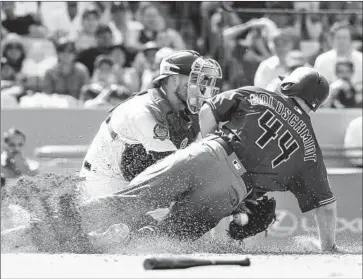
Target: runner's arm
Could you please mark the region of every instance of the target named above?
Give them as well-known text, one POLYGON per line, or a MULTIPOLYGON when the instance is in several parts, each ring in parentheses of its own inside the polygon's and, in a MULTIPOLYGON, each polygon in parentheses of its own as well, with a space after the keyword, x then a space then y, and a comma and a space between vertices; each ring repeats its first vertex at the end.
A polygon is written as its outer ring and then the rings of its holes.
POLYGON ((316 222, 318 228, 321 246, 321 250, 326 252, 334 250, 335 246, 336 226, 337 212, 336 201, 325 205, 318 208, 314 209, 314 213, 316 222))
POLYGON ((319 158, 316 163, 312 163, 310 167, 301 172, 301 174, 293 179, 293 184, 290 189, 297 199, 301 210, 304 213, 311 211, 314 213, 320 239, 320 249, 325 252, 334 251, 335 247, 336 225, 337 214, 336 199, 331 190, 325 165, 321 157, 319 158))
POLYGON ((211 107, 208 104, 204 104, 201 109, 199 116, 200 116, 199 119, 201 135, 203 138, 217 130, 218 126, 217 120, 216 119, 211 107))

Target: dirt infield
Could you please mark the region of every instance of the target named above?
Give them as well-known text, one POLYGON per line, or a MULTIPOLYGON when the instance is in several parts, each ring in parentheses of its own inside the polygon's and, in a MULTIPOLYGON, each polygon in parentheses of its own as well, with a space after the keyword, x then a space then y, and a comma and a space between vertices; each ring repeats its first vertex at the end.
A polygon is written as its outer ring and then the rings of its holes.
POLYGON ((362 255, 239 255, 220 255, 215 254, 205 255, 193 255, 193 257, 206 257, 214 259, 230 259, 243 258, 247 256, 251 259, 251 267, 225 266, 197 267, 183 270, 151 271, 144 271, 143 266, 144 256, 104 255, 73 255, 67 254, 59 255, 25 254, 2 254, 1 259, 1 278, 8 278, 362 278, 362 255))

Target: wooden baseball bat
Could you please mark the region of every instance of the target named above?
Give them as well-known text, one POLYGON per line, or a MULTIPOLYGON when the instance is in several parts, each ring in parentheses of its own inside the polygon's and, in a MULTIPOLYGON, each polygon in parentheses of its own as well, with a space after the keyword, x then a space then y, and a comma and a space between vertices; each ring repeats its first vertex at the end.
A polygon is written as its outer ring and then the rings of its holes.
POLYGON ((204 259, 182 258, 160 258, 152 257, 154 258, 149 258, 144 261, 144 269, 147 270, 175 269, 189 268, 198 266, 217 265, 233 265, 246 266, 250 266, 250 259, 246 258, 241 260, 214 260, 204 259))

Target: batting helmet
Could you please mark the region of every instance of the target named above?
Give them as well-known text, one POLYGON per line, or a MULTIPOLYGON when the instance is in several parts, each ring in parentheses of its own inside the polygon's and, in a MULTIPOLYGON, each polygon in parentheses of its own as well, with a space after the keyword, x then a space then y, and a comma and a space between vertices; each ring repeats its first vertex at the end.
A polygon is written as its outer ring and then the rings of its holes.
POLYGON ((308 67, 299 67, 286 77, 279 77, 282 81, 279 86, 279 91, 283 94, 289 97, 298 97, 302 98, 311 109, 315 112, 325 101, 329 94, 329 85, 326 79, 321 75, 314 68, 308 67))

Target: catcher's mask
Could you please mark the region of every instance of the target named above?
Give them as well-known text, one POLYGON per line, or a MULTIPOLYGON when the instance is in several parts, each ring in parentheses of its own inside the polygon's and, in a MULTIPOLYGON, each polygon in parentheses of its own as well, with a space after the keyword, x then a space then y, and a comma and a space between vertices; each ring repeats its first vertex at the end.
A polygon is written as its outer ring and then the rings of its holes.
POLYGON ((199 112, 202 105, 204 101, 218 94, 220 90, 216 85, 217 81, 222 78, 222 71, 220 66, 217 61, 211 59, 207 59, 203 57, 199 57, 199 58, 195 60, 191 67, 191 72, 189 76, 187 96, 187 104, 189 109, 191 113, 195 114, 199 112))

